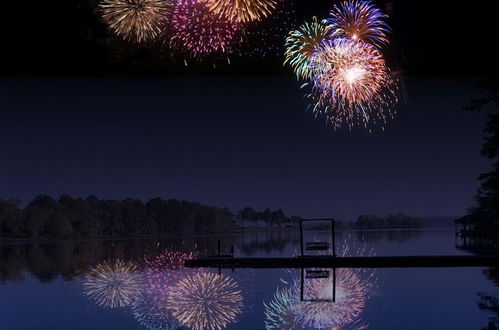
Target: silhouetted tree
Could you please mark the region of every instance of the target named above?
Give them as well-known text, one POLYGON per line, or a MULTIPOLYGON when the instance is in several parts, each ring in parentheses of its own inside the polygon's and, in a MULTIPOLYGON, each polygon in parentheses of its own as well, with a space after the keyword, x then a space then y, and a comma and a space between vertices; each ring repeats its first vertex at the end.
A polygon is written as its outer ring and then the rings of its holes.
POLYGON ((268 208, 266 208, 261 215, 261 220, 263 220, 266 224, 267 226, 271 226, 273 225, 272 220, 272 211, 268 208))
POLYGON ((469 210, 474 213, 480 213, 488 215, 483 219, 494 225, 496 229, 499 221, 499 140, 499 114, 497 110, 499 106, 499 77, 494 77, 482 80, 478 83, 478 87, 483 91, 483 95, 472 100, 470 104, 466 109, 472 111, 478 111, 489 105, 493 106, 494 112, 487 114, 488 118, 484 130, 484 141, 481 151, 482 155, 493 161, 492 171, 482 174, 478 178, 481 182, 475 199, 478 204, 469 210))
POLYGON ((8 236, 15 237, 24 235, 25 231, 24 224, 22 221, 22 212, 20 208, 21 201, 16 199, 10 199, 6 200, 0 199, 0 236, 8 236))
POLYGON ((253 208, 249 207, 245 207, 243 210, 239 211, 239 215, 242 221, 243 220, 250 220, 255 222, 255 225, 257 225, 258 219, 258 215, 256 211, 253 208))
POLYGON ((63 209, 52 197, 45 195, 39 195, 31 202, 29 204, 26 209, 25 223, 29 237, 36 239, 40 237, 61 238, 67 238, 71 236, 72 232, 72 226, 63 209))
POLYGON ((281 226, 287 219, 282 209, 278 209, 277 211, 272 212, 272 217, 271 224, 274 225, 281 226))
POLYGON ((146 218, 146 210, 144 204, 141 200, 128 198, 122 202, 122 216, 124 228, 125 232, 127 236, 139 236, 141 233, 141 228, 144 228, 143 223, 146 218))

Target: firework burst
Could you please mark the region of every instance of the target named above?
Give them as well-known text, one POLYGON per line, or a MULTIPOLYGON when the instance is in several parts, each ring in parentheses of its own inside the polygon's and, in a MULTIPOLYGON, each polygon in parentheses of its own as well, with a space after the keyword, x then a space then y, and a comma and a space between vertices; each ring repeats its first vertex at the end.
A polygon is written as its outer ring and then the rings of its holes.
POLYGON ((314 72, 312 90, 308 95, 312 102, 312 106, 315 113, 325 115, 336 129, 345 123, 351 128, 357 124, 365 127, 379 123, 385 125, 394 115, 394 108, 398 101, 398 83, 396 77, 391 74, 381 53, 372 45, 348 39, 336 39, 332 41, 325 41, 318 47, 311 60, 314 72))
POLYGON ((128 306, 133 303, 142 292, 143 288, 143 281, 135 265, 130 262, 125 262, 120 259, 113 263, 105 262, 96 266, 90 270, 90 273, 85 278, 83 284, 84 294, 96 302, 99 306, 112 308, 128 306))
POLYGON ((223 18, 218 17, 213 14, 204 3, 196 0, 178 0, 175 5, 172 17, 172 26, 173 34, 171 42, 172 46, 186 50, 191 53, 194 57, 218 53, 226 53, 230 52, 232 44, 238 32, 239 28, 238 24, 229 21, 223 18))
POLYGON ((174 317, 183 325, 195 330, 208 329, 212 330, 219 329, 223 329, 230 323, 234 322, 236 318, 241 312, 243 305, 243 298, 237 284, 229 277, 212 273, 203 272, 188 276, 180 280, 172 289, 168 299, 168 303, 174 317))
POLYGON ((330 13, 331 17, 324 20, 324 23, 330 25, 334 37, 344 38, 348 38, 369 43, 375 46, 380 47, 388 43, 387 35, 389 31, 388 25, 385 23, 386 15, 381 12, 370 0, 346 0, 334 6, 330 13))
POLYGON ((310 60, 316 49, 330 34, 330 27, 319 22, 314 16, 311 23, 306 22, 296 30, 290 31, 285 44, 286 48, 284 65, 288 63, 293 68, 295 73, 298 78, 309 79, 312 77, 313 72, 310 60))
POLYGON ((387 16, 380 11, 370 0, 346 0, 334 6, 330 13, 330 18, 324 20, 324 23, 330 25, 332 31, 333 37, 348 38, 369 43, 375 46, 380 47, 388 43, 387 34, 390 30, 385 22, 387 16))
POLYGON ((119 36, 126 40, 138 42, 142 42, 154 39, 160 34, 171 12, 172 3, 168 0, 103 0, 99 5, 100 10, 103 18, 106 22, 111 30, 119 36))
POLYGON ((337 39, 332 42, 325 42, 319 47, 312 60, 315 72, 314 82, 317 87, 324 90, 332 91, 348 105, 352 105, 368 101, 374 97, 387 83, 388 77, 388 69, 381 53, 376 49, 368 44, 357 42, 347 39, 337 39))
POLYGON ((259 20, 270 15, 276 7, 277 1, 275 0, 199 0, 205 3, 212 12, 221 17, 233 22, 245 23, 259 20))

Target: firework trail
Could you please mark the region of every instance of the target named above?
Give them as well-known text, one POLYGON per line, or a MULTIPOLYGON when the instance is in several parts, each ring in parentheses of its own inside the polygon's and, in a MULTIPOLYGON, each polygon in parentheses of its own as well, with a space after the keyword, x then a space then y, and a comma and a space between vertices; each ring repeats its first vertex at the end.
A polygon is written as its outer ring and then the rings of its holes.
POLYGON ((207 7, 215 14, 228 20, 233 22, 244 23, 261 20, 263 18, 269 16, 276 7, 277 0, 199 0, 202 2, 206 3, 207 7))
POLYGON ((314 16, 311 23, 306 22, 296 30, 290 31, 286 41, 285 47, 286 47, 284 64, 288 63, 294 70, 297 77, 303 79, 308 79, 312 78, 313 72, 312 66, 310 60, 316 49, 321 43, 329 37, 330 33, 330 27, 319 22, 314 16))
POLYGON ((100 10, 103 18, 111 30, 119 36, 126 40, 138 42, 142 42, 151 40, 155 38, 160 34, 170 15, 172 6, 170 0, 103 0, 99 5, 100 10))
POLYGON ((96 302, 99 306, 112 308, 128 306, 133 303, 142 292, 144 283, 135 265, 130 262, 125 262, 120 259, 113 263, 105 262, 96 266, 90 270, 90 274, 86 275, 83 284, 84 294, 96 302))
POLYGON ((231 46, 234 41, 239 30, 238 24, 216 16, 211 12, 205 4, 196 0, 178 0, 175 5, 172 16, 171 24, 173 35, 171 41, 173 47, 180 48, 189 52, 194 57, 218 53, 227 53, 231 51, 231 46))
POLYGON ((242 47, 238 50, 241 56, 265 58, 273 56, 283 56, 285 49, 283 42, 286 38, 289 31, 297 26, 296 11, 294 3, 287 0, 278 0, 276 7, 272 14, 260 21, 244 25, 242 31, 242 47))
POLYGON ((316 115, 325 115, 335 129, 340 127, 344 124, 351 128, 357 125, 367 127, 378 124, 386 125, 389 119, 393 118, 395 114, 394 109, 398 102, 399 85, 397 77, 390 72, 381 53, 372 45, 348 39, 336 39, 332 41, 325 41, 317 48, 311 60, 314 73, 311 84, 307 84, 303 86, 311 86, 311 92, 307 95, 311 101, 311 107, 316 115))
POLYGON ((330 13, 330 18, 324 20, 324 23, 330 25, 333 37, 346 38, 366 42, 378 47, 388 44, 387 36, 389 29, 385 21, 387 16, 380 11, 370 0, 346 0, 334 6, 330 13))
POLYGON ((168 303, 173 315, 179 322, 182 325, 195 330, 208 329, 212 330, 219 329, 224 329, 230 323, 234 322, 236 318, 241 312, 243 305, 243 299, 238 285, 228 276, 205 272, 189 275, 179 281, 172 289, 168 299, 168 303))

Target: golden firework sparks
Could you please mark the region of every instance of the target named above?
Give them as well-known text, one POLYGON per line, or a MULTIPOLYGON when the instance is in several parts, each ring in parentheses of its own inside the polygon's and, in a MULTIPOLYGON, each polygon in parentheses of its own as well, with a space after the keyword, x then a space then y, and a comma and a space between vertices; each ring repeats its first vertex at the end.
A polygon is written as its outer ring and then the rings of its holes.
POLYGON ((205 3, 206 3, 210 11, 231 21, 236 22, 241 22, 243 23, 260 20, 265 17, 269 16, 276 7, 278 1, 274 0, 198 0, 205 3))
POLYGON ((103 0, 99 5, 103 18, 106 22, 111 30, 119 36, 126 40, 138 42, 142 42, 151 40, 157 37, 161 32, 171 12, 172 5, 169 0, 103 0))
POLYGON ((84 280, 83 285, 84 294, 96 302, 100 306, 113 308, 120 307, 124 307, 132 304, 143 291, 143 282, 139 272, 134 264, 130 262, 126 262, 118 259, 115 263, 106 262, 102 263, 92 268, 84 280))
POLYGON ((205 272, 187 276, 179 281, 171 290, 168 300, 168 305, 171 310, 174 317, 183 325, 192 329, 197 330, 207 329, 212 330, 224 329, 230 323, 234 322, 236 318, 241 312, 243 305, 243 299, 238 285, 228 276, 205 272))

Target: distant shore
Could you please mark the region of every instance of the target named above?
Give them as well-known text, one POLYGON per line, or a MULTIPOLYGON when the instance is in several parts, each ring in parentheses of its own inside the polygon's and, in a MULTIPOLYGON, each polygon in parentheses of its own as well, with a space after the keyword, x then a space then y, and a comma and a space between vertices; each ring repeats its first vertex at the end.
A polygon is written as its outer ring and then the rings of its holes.
MULTIPOLYGON (((248 233, 283 232, 288 233, 299 232, 299 227, 271 227, 267 228, 259 227, 247 227, 245 228, 238 228, 233 231, 227 232, 198 234, 194 233, 190 234, 176 234, 158 235, 136 236, 106 237, 82 238, 55 239, 47 238, 40 238, 36 239, 28 238, 22 238, 0 237, 0 244, 51 243, 78 242, 103 241, 139 240, 164 239, 192 238, 213 237, 222 237, 233 236, 248 233)), ((451 227, 432 227, 428 228, 418 227, 382 227, 360 228, 341 227, 336 229, 337 232, 353 231, 351 232, 374 231, 417 231, 441 229, 451 229, 451 227)), ((317 229, 318 232, 324 229, 317 229)))

